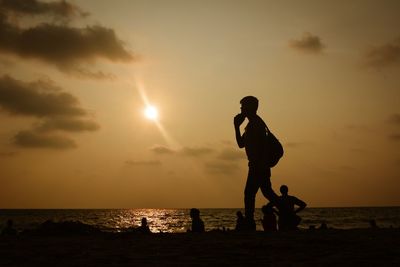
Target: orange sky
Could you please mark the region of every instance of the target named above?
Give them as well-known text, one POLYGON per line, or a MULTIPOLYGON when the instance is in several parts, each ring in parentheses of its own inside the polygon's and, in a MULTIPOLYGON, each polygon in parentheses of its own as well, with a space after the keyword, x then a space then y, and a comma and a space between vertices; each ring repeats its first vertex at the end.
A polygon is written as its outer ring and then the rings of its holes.
MULTIPOLYGON (((232 119, 240 110, 239 100, 245 95, 254 95, 260 99, 259 113, 284 145, 285 154, 278 166, 273 168, 271 181, 276 191, 282 183, 289 185, 289 192, 315 207, 336 206, 383 206, 400 205, 398 192, 400 177, 400 39, 399 20, 400 1, 353 1, 342 3, 335 1, 130 1, 69 1, 65 3, 49 1, 33 1, 31 7, 19 6, 17 2, 2 0, 0 7, 0 208, 104 208, 243 207, 243 193, 247 170, 245 152, 236 147, 232 119), (143 113, 147 101, 158 108, 160 117, 157 123, 146 118, 143 113)), ((258 192, 257 208, 266 202, 258 192)))

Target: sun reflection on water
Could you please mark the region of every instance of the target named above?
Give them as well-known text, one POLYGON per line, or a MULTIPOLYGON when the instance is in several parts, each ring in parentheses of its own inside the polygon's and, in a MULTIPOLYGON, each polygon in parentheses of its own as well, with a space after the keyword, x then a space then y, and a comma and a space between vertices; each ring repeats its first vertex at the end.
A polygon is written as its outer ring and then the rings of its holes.
POLYGON ((121 210, 110 219, 109 225, 113 225, 114 228, 118 231, 123 231, 131 227, 137 227, 141 225, 141 220, 143 217, 147 218, 148 226, 153 233, 165 232, 163 233, 172 232, 185 232, 189 228, 190 224, 190 219, 186 213, 181 210, 167 209, 129 209, 127 210, 121 210))

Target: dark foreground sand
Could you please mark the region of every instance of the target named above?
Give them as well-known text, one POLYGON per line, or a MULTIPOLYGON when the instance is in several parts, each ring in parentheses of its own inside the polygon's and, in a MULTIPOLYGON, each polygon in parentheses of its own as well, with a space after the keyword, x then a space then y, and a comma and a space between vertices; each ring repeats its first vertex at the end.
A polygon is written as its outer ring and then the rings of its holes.
POLYGON ((21 235, 14 237, 0 237, 0 266, 167 266, 177 265, 182 266, 192 265, 213 266, 243 265, 275 266, 400 266, 400 229, 354 229, 352 230, 322 230, 267 234, 262 232, 250 233, 220 232, 210 232, 203 234, 154 234, 150 235, 130 234, 115 234, 105 233, 85 235, 65 236, 41 236, 21 235))

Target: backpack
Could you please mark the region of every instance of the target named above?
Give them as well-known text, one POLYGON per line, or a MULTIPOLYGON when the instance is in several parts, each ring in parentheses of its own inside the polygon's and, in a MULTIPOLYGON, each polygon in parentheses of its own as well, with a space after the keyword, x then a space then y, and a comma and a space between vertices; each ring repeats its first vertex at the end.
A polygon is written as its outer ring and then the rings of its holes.
POLYGON ((266 131, 264 147, 266 156, 266 160, 267 164, 270 168, 275 166, 283 155, 284 153, 283 147, 279 141, 274 135, 268 128, 266 125, 266 131))

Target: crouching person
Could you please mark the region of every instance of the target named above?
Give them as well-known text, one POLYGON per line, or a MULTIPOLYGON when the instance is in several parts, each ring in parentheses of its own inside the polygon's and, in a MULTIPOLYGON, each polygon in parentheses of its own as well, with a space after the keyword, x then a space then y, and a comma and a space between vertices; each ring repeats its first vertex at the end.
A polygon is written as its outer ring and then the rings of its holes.
POLYGON ((276 215, 278 212, 272 207, 274 206, 272 202, 267 203, 269 204, 263 206, 262 209, 263 215, 264 215, 262 220, 261 220, 263 228, 265 232, 272 232, 277 231, 277 224, 276 215))

